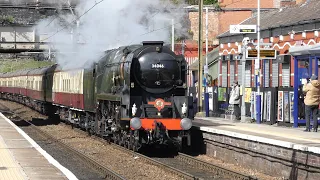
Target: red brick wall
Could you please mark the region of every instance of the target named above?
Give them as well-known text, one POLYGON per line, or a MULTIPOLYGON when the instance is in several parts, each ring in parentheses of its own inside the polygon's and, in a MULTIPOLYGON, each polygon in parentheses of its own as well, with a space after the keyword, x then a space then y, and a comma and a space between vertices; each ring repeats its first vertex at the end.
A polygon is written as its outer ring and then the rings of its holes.
MULTIPOLYGON (((219 25, 218 12, 209 12, 208 15, 208 38, 211 43, 219 33, 219 25)), ((199 27, 198 29, 199 23, 198 12, 189 12, 189 17, 191 24, 191 30, 193 33, 193 40, 197 41, 198 39, 199 27)), ((205 41, 205 26, 206 18, 206 14, 204 11, 203 16, 203 22, 202 20, 203 28, 203 41, 205 41)), ((218 41, 216 41, 216 44, 218 44, 218 41)))
MULTIPOLYGON (((224 0, 220 0, 220 5, 221 7, 232 8, 256 8, 257 6, 257 0, 224 0)), ((261 0, 261 5, 260 3, 261 8, 271 8, 275 6, 274 0, 261 0)))
MULTIPOLYGON (((223 12, 209 12, 208 31, 208 38, 210 43, 214 44, 218 44, 218 39, 217 41, 216 36, 225 32, 229 30, 229 26, 232 24, 238 24, 248 18, 252 15, 251 11, 227 11, 223 12)), ((193 33, 193 37, 192 39, 196 41, 198 40, 198 35, 199 31, 198 24, 199 19, 198 18, 198 12, 191 12, 189 13, 189 17, 191 24, 191 30, 193 33)), ((206 14, 204 11, 203 18, 203 41, 205 41, 205 22, 206 14)))
POLYGON ((219 15, 219 34, 221 34, 229 30, 230 25, 234 24, 238 24, 240 23, 251 16, 252 15, 251 11, 227 11, 225 12, 221 12, 219 15))
MULTIPOLYGON (((218 40, 214 37, 229 30, 229 26, 232 24, 238 24, 248 18, 252 15, 251 11, 225 11, 223 12, 209 12, 209 16, 208 29, 209 30, 208 35, 209 42, 213 44, 218 44, 218 40)), ((221 0, 221 4, 220 4, 222 8, 257 8, 257 0, 221 0)), ((198 41, 198 35, 199 31, 198 24, 199 21, 198 16, 198 12, 189 12, 189 19, 191 23, 191 27, 190 29, 193 33, 192 40, 198 41)), ((271 8, 275 7, 274 2, 280 0, 261 0, 261 8, 271 8)), ((205 28, 206 14, 204 10, 203 15, 203 42, 205 39, 205 28)))

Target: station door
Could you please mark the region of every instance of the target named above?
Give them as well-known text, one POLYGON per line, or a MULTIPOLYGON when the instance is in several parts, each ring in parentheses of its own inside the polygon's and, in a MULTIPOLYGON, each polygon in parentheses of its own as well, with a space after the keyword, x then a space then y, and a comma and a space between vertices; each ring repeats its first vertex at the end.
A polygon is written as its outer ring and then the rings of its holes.
POLYGON ((274 60, 273 62, 272 60, 272 74, 271 72, 272 76, 272 87, 278 87, 279 83, 279 66, 278 62, 274 60))

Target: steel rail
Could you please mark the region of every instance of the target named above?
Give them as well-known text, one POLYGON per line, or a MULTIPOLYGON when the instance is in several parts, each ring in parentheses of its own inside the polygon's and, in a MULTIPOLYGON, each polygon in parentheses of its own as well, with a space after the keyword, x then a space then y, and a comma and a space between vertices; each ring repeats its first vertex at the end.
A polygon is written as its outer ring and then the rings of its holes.
MULTIPOLYGON (((212 172, 217 175, 219 175, 225 178, 239 180, 256 180, 257 178, 240 173, 225 168, 217 165, 213 164, 200 160, 188 155, 179 152, 179 154, 173 158, 190 165, 195 166, 200 169, 206 170, 212 172)), ((158 161, 154 159, 126 148, 112 142, 109 142, 109 144, 116 149, 128 154, 133 155, 131 156, 137 157, 146 162, 156 166, 165 170, 184 179, 193 180, 199 180, 200 178, 171 166, 158 161)), ((49 134, 40 129, 31 123, 31 122, 25 121, 30 124, 34 127, 40 132, 46 136, 50 137, 57 142, 68 149, 74 152, 83 156, 83 154, 61 141, 57 140, 49 134)), ((104 144, 108 143, 106 140, 98 136, 92 136, 90 137, 104 144)), ((82 130, 77 128, 72 129, 82 134, 88 134, 82 130)), ((90 163, 91 161, 96 162, 92 159, 84 155, 86 160, 87 158, 90 163)), ((104 167, 101 164, 100 167, 104 167)), ((67 123, 64 124, 68 125, 67 123)))
POLYGON ((124 180, 126 179, 109 168, 101 164, 90 157, 84 154, 58 139, 54 138, 53 136, 42 130, 33 124, 27 121, 25 122, 27 122, 33 126, 39 132, 47 137, 60 145, 66 149, 71 150, 69 151, 73 152, 86 161, 90 163, 90 164, 101 172, 105 174, 105 178, 109 180, 124 180))
MULTIPOLYGON (((191 174, 180 170, 151 158, 139 153, 133 151, 119 145, 112 142, 111 141, 109 145, 110 145, 114 148, 123 152, 139 158, 143 161, 156 166, 167 171, 184 179, 191 180, 197 180, 199 179, 195 176, 191 174)), ((108 143, 103 138, 95 136, 90 136, 94 139, 97 140, 102 143, 108 143)), ((79 129, 73 129, 80 133, 85 133, 85 132, 79 129)))
MULTIPOLYGON (((109 168, 101 164, 90 157, 86 155, 72 147, 65 143, 60 140, 57 139, 48 133, 42 130, 32 123, 26 120, 21 119, 19 116, 15 116, 18 117, 19 117, 19 119, 27 123, 33 127, 36 131, 44 136, 48 139, 56 143, 60 146, 75 154, 81 158, 81 159, 86 161, 87 162, 102 173, 105 174, 105 178, 109 180, 126 180, 126 179, 109 168)), ((3 113, 15 115, 15 113, 8 111, 4 111, 6 112, 1 112, 3 113)))
POLYGON ((206 162, 195 158, 186 154, 180 153, 179 151, 178 156, 175 157, 175 158, 181 161, 186 163, 197 167, 203 169, 208 170, 215 173, 215 174, 223 176, 225 178, 236 180, 254 180, 258 179, 247 175, 230 170, 217 165, 206 162))
MULTIPOLYGON (((179 154, 174 158, 178 160, 194 166, 196 166, 201 169, 207 170, 216 174, 216 175, 220 175, 224 177, 225 178, 237 180, 256 180, 257 178, 240 173, 230 170, 220 166, 203 161, 195 158, 186 154, 181 153, 177 153, 179 154)), ((176 175, 185 179, 196 180, 201 179, 189 173, 182 171, 171 166, 158 161, 142 154, 133 151, 114 143, 110 142, 110 145, 116 149, 117 149, 123 152, 140 158, 144 161, 153 165, 157 166, 166 170, 176 175)), ((107 143, 105 140, 100 137, 94 136, 91 137, 103 143, 107 143)), ((79 129, 74 129, 77 131, 81 133, 85 133, 85 132, 79 129)))

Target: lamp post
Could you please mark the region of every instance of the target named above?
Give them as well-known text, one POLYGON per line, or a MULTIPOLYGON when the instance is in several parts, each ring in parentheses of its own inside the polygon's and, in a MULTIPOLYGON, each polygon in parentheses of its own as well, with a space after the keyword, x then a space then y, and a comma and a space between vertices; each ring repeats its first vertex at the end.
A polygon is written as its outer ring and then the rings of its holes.
POLYGON ((256 119, 258 124, 262 123, 261 122, 261 102, 260 85, 261 87, 260 80, 260 0, 257 0, 258 9, 257 10, 257 58, 255 62, 256 78, 256 86, 257 90, 256 103, 256 119))
POLYGON ((202 37, 203 31, 202 33, 203 27, 202 29, 203 9, 203 0, 199 0, 199 31, 198 48, 198 59, 199 63, 198 70, 198 112, 202 112, 203 110, 202 103, 203 105, 202 101, 203 87, 202 89, 203 74, 202 70, 203 66, 202 57, 202 50, 203 46, 202 37))
POLYGON ((206 7, 206 32, 205 30, 206 34, 205 33, 206 37, 206 63, 204 67, 205 79, 205 90, 204 97, 206 117, 209 117, 209 96, 207 83, 208 77, 208 7, 206 7))

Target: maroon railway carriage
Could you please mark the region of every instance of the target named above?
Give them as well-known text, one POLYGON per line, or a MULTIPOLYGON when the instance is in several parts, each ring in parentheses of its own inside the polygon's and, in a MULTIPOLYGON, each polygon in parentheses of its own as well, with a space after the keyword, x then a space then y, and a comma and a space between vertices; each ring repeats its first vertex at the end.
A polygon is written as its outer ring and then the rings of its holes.
POLYGON ((57 65, 53 65, 48 67, 17 71, 16 72, 2 73, 0 75, 0 82, 1 98, 3 98, 15 101, 24 104, 41 112, 47 114, 48 110, 50 110, 50 102, 52 102, 52 92, 53 72, 57 65))
POLYGON ((84 92, 84 84, 83 79, 84 73, 84 69, 62 69, 58 66, 55 70, 53 78, 52 98, 52 102, 54 106, 58 107, 58 111, 61 119, 72 119, 71 117, 76 120, 79 119, 80 114, 85 111, 84 92))
POLYGON ((62 70, 62 69, 58 67, 55 72, 53 79, 54 80, 53 91, 53 102, 60 105, 80 110, 84 110, 84 106, 83 85, 83 69, 74 69, 62 70))

